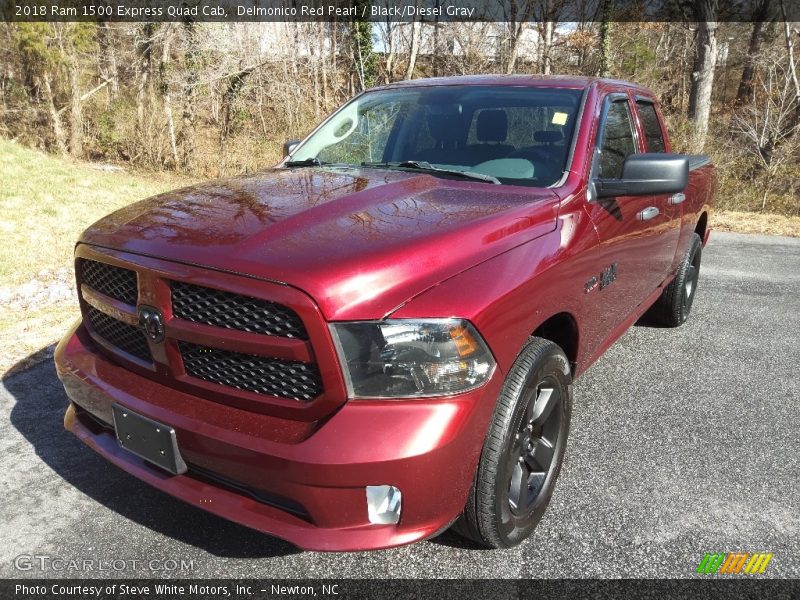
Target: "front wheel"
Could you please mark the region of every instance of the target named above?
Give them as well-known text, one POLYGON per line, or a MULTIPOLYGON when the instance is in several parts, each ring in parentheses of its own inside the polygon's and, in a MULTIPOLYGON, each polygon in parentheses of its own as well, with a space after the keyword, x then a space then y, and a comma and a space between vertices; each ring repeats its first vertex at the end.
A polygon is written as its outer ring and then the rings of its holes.
POLYGON ((529 536, 542 517, 551 497, 563 461, 572 408, 570 367, 566 355, 555 343, 535 337, 528 341, 512 367, 498 401, 481 456, 473 485, 463 513, 455 528, 457 532, 483 546, 494 548, 507 548, 518 544, 529 536))

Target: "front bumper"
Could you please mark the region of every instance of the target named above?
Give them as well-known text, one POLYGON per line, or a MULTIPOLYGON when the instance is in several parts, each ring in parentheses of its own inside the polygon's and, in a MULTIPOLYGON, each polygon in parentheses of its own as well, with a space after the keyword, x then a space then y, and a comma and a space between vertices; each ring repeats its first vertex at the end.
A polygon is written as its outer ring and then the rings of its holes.
POLYGON ((326 420, 305 423, 247 411, 182 392, 135 374, 97 352, 86 330, 78 323, 62 340, 55 352, 56 369, 71 402, 64 419, 65 427, 98 453, 127 472, 173 496, 232 521, 278 537, 309 550, 347 551, 392 547, 430 537, 446 529, 463 509, 502 379, 499 370, 481 389, 449 398, 399 401, 350 401, 326 420), (138 413, 175 428, 181 452, 190 472, 175 477, 119 447, 111 427, 111 404, 118 403, 138 413), (398 487, 403 495, 402 514, 398 525, 374 525, 368 521, 365 486, 386 484, 398 487))

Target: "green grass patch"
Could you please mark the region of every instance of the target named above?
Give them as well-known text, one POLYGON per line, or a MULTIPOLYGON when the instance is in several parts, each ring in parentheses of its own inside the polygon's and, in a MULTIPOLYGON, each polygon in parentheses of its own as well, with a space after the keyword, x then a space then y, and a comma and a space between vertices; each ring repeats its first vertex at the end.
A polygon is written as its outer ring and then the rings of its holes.
POLYGON ((91 164, 45 154, 0 138, 0 235, 4 243, 0 247, 0 374, 15 365, 24 365, 64 334, 70 323, 79 316, 77 296, 69 294, 50 300, 46 297, 29 298, 27 290, 51 286, 65 286, 65 276, 71 288, 74 245, 81 232, 101 217, 123 206, 158 193, 189 184, 189 179, 171 174, 144 174, 103 170, 91 164), (34 279, 38 287, 30 288, 34 279))
POLYGON ((0 287, 19 285, 34 278, 41 270, 57 270, 64 267, 71 267, 74 244, 82 231, 101 217, 123 206, 155 194, 187 184, 188 180, 172 175, 134 174, 116 171, 103 171, 90 164, 48 155, 0 138, 0 233, 4 242, 0 247, 0 287))

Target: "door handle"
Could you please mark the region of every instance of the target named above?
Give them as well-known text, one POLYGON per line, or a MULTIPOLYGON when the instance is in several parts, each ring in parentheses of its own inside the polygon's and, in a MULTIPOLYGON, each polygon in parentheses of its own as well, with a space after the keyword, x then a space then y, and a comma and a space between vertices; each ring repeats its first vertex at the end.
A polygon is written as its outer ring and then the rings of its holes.
POLYGON ((652 219, 657 216, 660 212, 658 208, 652 206, 642 210, 638 214, 638 219, 642 221, 646 221, 652 219))
POLYGON ((684 193, 676 193, 669 198, 669 204, 675 206, 673 205, 678 205, 685 201, 686 197, 684 193))

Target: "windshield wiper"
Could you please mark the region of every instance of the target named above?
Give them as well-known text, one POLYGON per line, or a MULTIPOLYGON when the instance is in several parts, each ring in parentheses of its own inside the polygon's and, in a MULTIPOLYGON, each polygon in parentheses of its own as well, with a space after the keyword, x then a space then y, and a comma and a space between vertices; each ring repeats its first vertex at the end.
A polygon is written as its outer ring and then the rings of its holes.
POLYGON ((315 157, 301 160, 288 161, 283 165, 286 167, 293 167, 316 166, 322 166, 328 164, 315 157))
POLYGON ((500 180, 490 175, 454 169, 448 169, 435 166, 426 161, 407 160, 398 162, 362 162, 360 166, 371 167, 398 168, 410 169, 428 172, 435 172, 488 182, 495 184, 501 184, 500 180))

